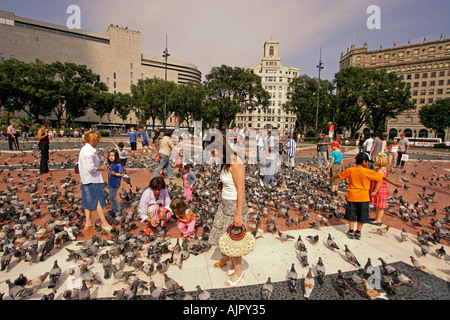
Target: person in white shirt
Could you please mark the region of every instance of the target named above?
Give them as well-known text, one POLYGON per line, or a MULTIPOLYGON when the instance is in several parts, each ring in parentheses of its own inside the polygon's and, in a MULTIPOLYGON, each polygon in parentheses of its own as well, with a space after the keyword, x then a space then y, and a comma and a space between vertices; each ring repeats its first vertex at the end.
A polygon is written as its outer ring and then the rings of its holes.
POLYGON ((105 218, 103 209, 106 205, 105 197, 103 189, 103 178, 101 172, 107 170, 107 166, 103 164, 97 154, 96 148, 101 138, 99 131, 90 131, 85 134, 83 141, 85 144, 80 151, 78 162, 82 193, 82 209, 84 210, 86 219, 84 231, 87 231, 94 228, 94 224, 91 217, 93 211, 96 211, 101 221, 101 228, 110 233, 112 227, 105 218))
POLYGON ((372 134, 369 138, 369 139, 366 140, 363 145, 365 147, 365 151, 368 155, 369 153, 369 160, 370 158, 370 154, 372 147, 374 139, 373 140, 373 136, 372 134))
POLYGON ((279 136, 278 131, 276 134, 272 134, 269 130, 268 134, 267 141, 268 148, 267 149, 266 156, 267 164, 265 172, 264 181, 267 184, 271 182, 276 172, 276 159, 278 152, 278 138, 279 136))
POLYGON ((261 157, 264 152, 265 137, 263 133, 264 132, 259 131, 256 137, 257 147, 257 162, 259 162, 261 161, 261 157))

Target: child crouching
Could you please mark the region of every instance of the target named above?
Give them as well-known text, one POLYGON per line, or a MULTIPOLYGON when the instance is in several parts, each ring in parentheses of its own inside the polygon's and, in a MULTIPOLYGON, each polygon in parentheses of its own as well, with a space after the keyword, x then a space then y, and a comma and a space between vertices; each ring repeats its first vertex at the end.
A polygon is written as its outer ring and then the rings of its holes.
POLYGON ((188 208, 185 202, 182 199, 178 198, 171 201, 170 207, 173 212, 176 216, 178 220, 178 227, 182 234, 183 238, 193 239, 195 235, 195 231, 196 219, 194 214, 192 210, 188 208))

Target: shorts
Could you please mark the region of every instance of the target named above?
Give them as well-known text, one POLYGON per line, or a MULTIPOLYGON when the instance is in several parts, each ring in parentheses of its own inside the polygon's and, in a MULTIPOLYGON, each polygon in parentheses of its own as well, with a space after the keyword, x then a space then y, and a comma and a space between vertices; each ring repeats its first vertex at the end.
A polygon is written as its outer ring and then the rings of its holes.
POLYGON ((128 158, 121 159, 123 158, 120 159, 122 167, 126 167, 127 159, 128 158))
POLYGON ((137 143, 135 142, 130 142, 131 150, 137 150, 137 143))
MULTIPOLYGON (((339 164, 333 163, 332 167, 331 165, 331 169, 330 176, 332 177, 341 173, 342 171, 341 165, 339 164)), ((340 183, 340 179, 333 179, 335 180, 331 180, 331 185, 339 185, 340 183)))
POLYGON ((98 202, 99 202, 102 208, 106 207, 105 195, 103 189, 103 183, 91 183, 87 184, 81 184, 82 196, 82 208, 90 210, 96 210, 98 202))
POLYGON ((370 222, 369 217, 369 203, 371 202, 351 202, 347 201, 346 211, 344 217, 347 221, 353 222, 357 221, 359 223, 368 223, 370 222))
POLYGON ((149 146, 149 144, 148 140, 143 140, 142 142, 142 146, 145 147, 145 146, 149 146))

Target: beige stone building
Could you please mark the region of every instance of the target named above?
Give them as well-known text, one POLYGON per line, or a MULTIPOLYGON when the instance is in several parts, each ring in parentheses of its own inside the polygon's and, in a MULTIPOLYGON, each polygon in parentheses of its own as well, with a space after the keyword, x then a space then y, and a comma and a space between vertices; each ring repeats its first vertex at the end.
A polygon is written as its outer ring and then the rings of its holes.
POLYGON ((281 59, 279 56, 279 41, 265 41, 264 48, 264 55, 261 62, 257 65, 244 68, 249 69, 261 77, 263 87, 271 96, 268 109, 265 111, 260 108, 252 112, 247 112, 237 115, 235 122, 239 128, 246 129, 263 129, 278 128, 281 134, 288 132, 293 132, 295 127, 296 117, 294 113, 283 111, 282 106, 288 99, 288 93, 290 89, 290 83, 294 77, 299 77, 300 69, 293 67, 286 67, 281 65, 281 59))
MULTIPOLYGON (((51 63, 56 61, 65 62, 70 62, 86 66, 99 75, 102 81, 107 84, 111 93, 129 93, 131 84, 136 83, 141 79, 157 77, 157 78, 165 79, 165 61, 162 56, 164 48, 155 48, 155 51, 161 51, 161 56, 144 55, 141 50, 141 32, 117 26, 110 24, 105 35, 81 30, 70 29, 66 27, 16 16, 10 12, 0 11, 0 60, 12 58, 27 62, 33 62, 38 59, 46 63, 51 63)), ((167 80, 177 83, 201 82, 201 73, 195 65, 186 62, 169 59, 167 65, 167 80)), ((76 119, 76 124, 92 124, 99 123, 101 119, 90 109, 86 116, 76 119)), ((111 124, 122 125, 123 121, 113 112, 102 119, 102 124, 111 124)), ((133 112, 124 123, 129 126, 138 124, 138 120, 133 112)), ((173 117, 169 116, 167 126, 173 126, 173 117)), ((55 117, 49 116, 48 120, 55 120, 55 117)))
MULTIPOLYGON (((436 132, 426 128, 420 123, 419 110, 423 105, 430 104, 440 99, 450 99, 450 39, 441 38, 436 41, 426 41, 426 38, 422 43, 414 44, 409 43, 406 45, 397 47, 395 43, 392 48, 367 51, 367 43, 361 48, 351 47, 346 54, 341 53, 340 62, 340 69, 351 66, 376 69, 385 69, 389 72, 396 72, 410 89, 412 94, 412 102, 416 105, 416 109, 403 113, 396 118, 388 120, 388 133, 390 139, 404 132, 407 137, 435 137, 435 134, 445 141, 447 132, 436 132)), ((362 130, 368 130, 363 126, 362 130)))

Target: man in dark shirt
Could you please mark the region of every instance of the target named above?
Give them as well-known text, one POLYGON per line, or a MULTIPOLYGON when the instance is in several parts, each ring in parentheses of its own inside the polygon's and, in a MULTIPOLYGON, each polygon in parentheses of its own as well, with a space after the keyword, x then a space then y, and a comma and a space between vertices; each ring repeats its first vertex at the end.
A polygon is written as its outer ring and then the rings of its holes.
POLYGON ((321 133, 320 132, 319 137, 316 141, 317 149, 317 156, 319 169, 323 168, 322 167, 327 169, 329 167, 328 156, 328 145, 330 144, 330 140, 325 136, 321 133))

